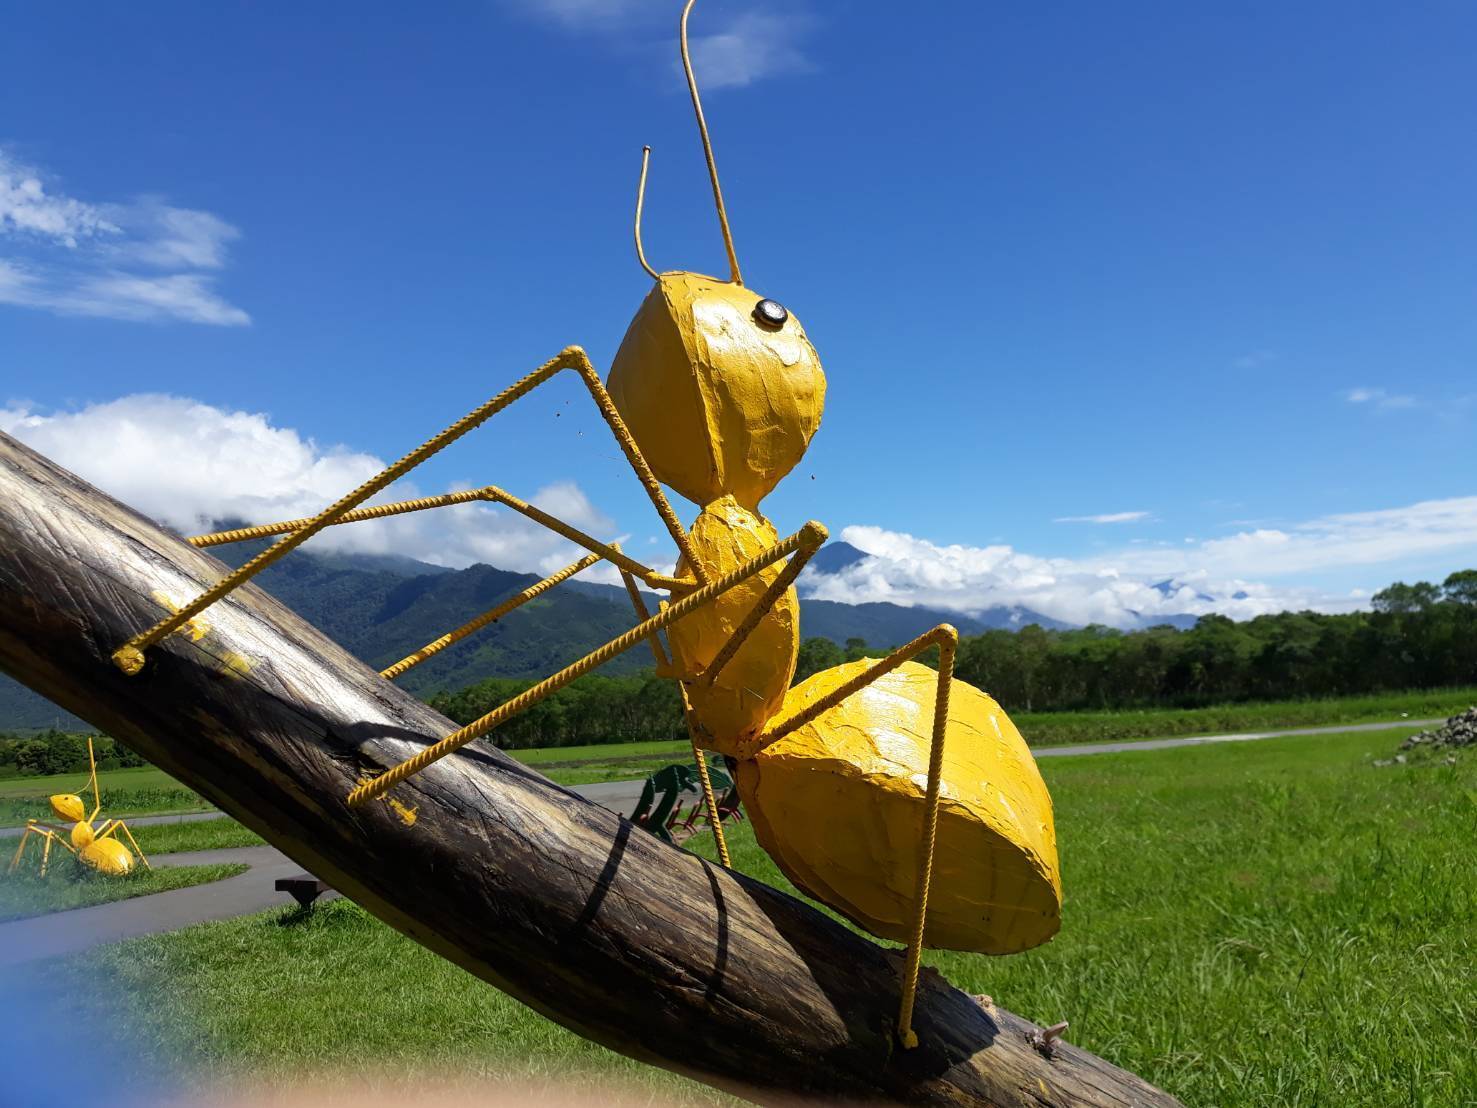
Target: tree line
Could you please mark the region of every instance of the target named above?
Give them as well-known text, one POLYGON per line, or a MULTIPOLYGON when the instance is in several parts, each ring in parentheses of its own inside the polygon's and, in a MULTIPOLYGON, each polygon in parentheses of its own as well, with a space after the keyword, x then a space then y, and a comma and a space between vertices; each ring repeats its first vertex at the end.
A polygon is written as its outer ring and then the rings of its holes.
POLYGON ((1340 614, 1284 612, 1237 622, 1220 615, 1205 615, 1188 631, 1162 626, 1126 633, 1099 626, 1050 632, 1033 625, 1016 632, 991 631, 962 641, 956 666, 961 677, 993 694, 1008 710, 1037 711, 1170 707, 1185 708, 1250 701, 1301 699, 1368 694, 1405 689, 1453 687, 1477 683, 1477 569, 1450 574, 1442 585, 1396 583, 1374 595, 1371 610, 1340 614))
MULTIPOLYGON (((1371 610, 1342 614, 1285 612, 1237 622, 1220 615, 1202 616, 1190 630, 1166 625, 1125 632, 1101 626, 1049 631, 1033 624, 1016 631, 994 630, 962 639, 956 663, 958 676, 993 695, 1011 712, 1200 707, 1250 701, 1306 699, 1477 684, 1477 569, 1451 574, 1441 585, 1396 583, 1374 595, 1371 610)), ((686 737, 674 684, 648 673, 624 677, 585 677, 499 728, 494 739, 503 747, 564 746, 686 737)), ((460 723, 471 722, 534 683, 494 678, 455 692, 433 694, 430 704, 460 723)), ((802 642, 795 681, 844 662, 885 653, 853 638, 844 647, 819 637, 802 642)))
MULTIPOLYGON (((33 776, 88 772, 87 736, 63 732, 53 729, 30 736, 0 735, 0 777, 33 776)), ((93 735, 93 741, 98 770, 107 770, 143 766, 147 764, 144 759, 122 744, 107 736, 93 735)))
MULTIPOLYGON (((1128 633, 1100 626, 1049 631, 1033 624, 1016 631, 995 630, 962 639, 956 663, 958 676, 991 694, 1010 712, 1200 707, 1249 701, 1306 699, 1477 684, 1477 569, 1450 574, 1442 584, 1397 582, 1372 597, 1372 610, 1341 614, 1287 612, 1236 622, 1219 615, 1202 616, 1190 630, 1165 625, 1128 633)), ((499 727, 492 738, 508 749, 685 738, 676 685, 648 671, 627 676, 587 675, 499 727)), ((52 732, 27 738, 0 736, 0 776, 75 772, 87 769, 84 738, 52 732)), ((428 703, 460 724, 471 722, 534 684, 527 680, 490 678, 465 688, 431 694, 428 703)), ((796 680, 845 662, 886 652, 855 638, 842 645, 814 637, 801 644, 796 680)), ((143 764, 138 757, 106 737, 97 740, 101 769, 143 764)))

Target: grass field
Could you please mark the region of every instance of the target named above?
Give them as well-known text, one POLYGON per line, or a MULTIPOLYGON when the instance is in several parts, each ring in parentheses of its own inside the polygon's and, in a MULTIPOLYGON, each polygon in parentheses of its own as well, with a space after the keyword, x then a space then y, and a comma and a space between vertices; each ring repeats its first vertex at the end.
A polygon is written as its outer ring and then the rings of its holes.
MULTIPOLYGON (((1334 699, 1243 704, 1194 709, 1043 713, 1012 713, 1012 717, 1030 744, 1040 746, 1372 722, 1407 717, 1415 719, 1446 717, 1477 703, 1477 687, 1334 699)), ((539 770, 561 784, 574 785, 642 777, 661 765, 691 757, 687 740, 522 749, 507 752, 514 758, 539 770)), ((102 775, 106 815, 124 815, 193 810, 206 807, 201 798, 158 769, 148 768, 108 771, 102 775)), ((0 778, 0 826, 19 825, 28 817, 44 815, 46 796, 85 787, 86 774, 67 774, 58 776, 0 778)))
MULTIPOLYGON (((1374 767, 1406 730, 1043 761, 1055 799, 1066 894, 1063 932, 1045 948, 1005 960, 941 953, 930 958, 955 983, 1042 1022, 1071 1019, 1070 1039, 1164 1086, 1192 1105, 1458 1105, 1477 1097, 1477 1009, 1470 997, 1477 957, 1477 755, 1446 765, 1374 767)), ((613 1074, 633 1079, 655 1094, 708 1103, 710 1095, 687 1082, 634 1065, 568 1034, 395 934, 350 904, 337 903, 288 928, 276 912, 123 944, 67 961, 66 1019, 96 1027, 107 1007, 128 996, 146 1053, 217 1076, 285 1075, 306 1067, 353 1071, 367 1058, 381 1071, 450 1075, 613 1074)), ((732 833, 736 865, 783 888, 786 884, 743 826, 732 833)), ((711 850, 706 834, 693 847, 711 850)))
POLYGON ((53 855, 51 870, 45 878, 37 877, 30 865, 13 875, 0 875, 0 922, 126 899, 219 880, 246 871, 246 865, 216 865, 139 869, 126 876, 109 877, 86 870, 68 856, 58 861, 53 855))
MULTIPOLYGON (((1120 712, 1023 713, 1012 716, 1029 743, 1038 747, 1095 742, 1325 726, 1410 718, 1444 718, 1477 702, 1477 689, 1455 690, 1333 700, 1234 705, 1201 709, 1175 709, 1120 712)), ((510 755, 566 786, 641 777, 669 761, 690 761, 690 745, 684 741, 512 750, 510 755)))
MULTIPOLYGON (((152 767, 100 771, 99 780, 102 790, 103 816, 122 816, 201 809, 209 806, 199 796, 159 769, 152 767)), ((57 793, 81 793, 88 787, 88 775, 84 772, 45 776, 0 778, 0 826, 19 826, 29 818, 52 819, 46 798, 57 793)), ((91 805, 90 792, 84 799, 91 805)))
POLYGON ((1236 704, 1194 709, 1156 709, 1125 711, 1039 713, 1011 712, 1012 717, 1028 742, 1035 746, 1296 728, 1383 721, 1403 718, 1445 718, 1477 704, 1477 687, 1330 699, 1236 704))
POLYGON ((144 851, 150 854, 158 854, 260 845, 264 840, 234 819, 222 818, 186 823, 173 823, 134 828, 134 833, 144 851))
MULTIPOLYGON (((0 778, 0 799, 20 797, 43 797, 58 792, 78 792, 88 786, 88 773, 84 772, 46 776, 0 778)), ((157 768, 148 766, 135 768, 100 771, 99 778, 105 791, 115 790, 125 792, 178 789, 184 788, 176 780, 157 768)))

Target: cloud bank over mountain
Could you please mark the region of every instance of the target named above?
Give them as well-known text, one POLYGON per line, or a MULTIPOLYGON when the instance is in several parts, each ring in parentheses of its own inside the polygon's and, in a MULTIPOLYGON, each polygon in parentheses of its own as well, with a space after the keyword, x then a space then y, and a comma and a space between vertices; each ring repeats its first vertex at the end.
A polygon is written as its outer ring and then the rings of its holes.
MULTIPOLYGON (((1443 557, 1456 564, 1477 561, 1477 496, 1425 501, 1401 507, 1330 515, 1277 527, 1259 526, 1218 538, 1157 545, 1129 544, 1084 558, 1046 556, 1003 545, 947 545, 907 533, 864 524, 845 527, 837 537, 847 545, 824 553, 800 580, 806 597, 845 603, 887 602, 979 616, 1012 611, 1069 624, 1098 623, 1127 628, 1167 621, 1185 623, 1211 611, 1240 619, 1285 609, 1348 610, 1368 603, 1363 591, 1334 593, 1305 582, 1342 567, 1371 567, 1374 580, 1389 580, 1402 559, 1443 557)), ((186 534, 227 519, 258 523, 310 515, 383 469, 386 460, 342 446, 325 446, 256 412, 231 411, 177 396, 136 394, 70 411, 44 413, 23 405, 0 409, 0 427, 124 501, 186 534)), ((314 540, 316 550, 395 553, 455 569, 482 561, 503 569, 547 573, 572 560, 572 545, 506 510, 475 504, 330 530, 314 540)), ((540 489, 532 498, 545 509, 604 540, 621 540, 615 522, 595 508, 578 484, 558 483, 540 489)), ((376 499, 380 502, 435 493, 405 480, 376 499)), ((618 581, 609 568, 588 578, 618 581)))
MULTIPOLYGON (((264 523, 312 515, 387 467, 386 460, 341 446, 325 447, 291 429, 274 426, 265 414, 226 410, 181 397, 141 393, 69 412, 42 414, 23 408, 0 409, 0 428, 138 510, 185 534, 201 532, 224 520, 264 523)), ((504 569, 548 573, 574 557, 572 544, 511 512, 483 504, 470 504, 330 529, 311 540, 314 550, 403 555, 455 569, 481 561, 504 569)), ((577 484, 561 483, 540 488, 530 499, 548 511, 601 538, 616 539, 613 522, 596 510, 577 484)), ((380 503, 432 494, 411 481, 400 481, 369 503, 380 503)), ((585 579, 602 579, 591 570, 585 579)))

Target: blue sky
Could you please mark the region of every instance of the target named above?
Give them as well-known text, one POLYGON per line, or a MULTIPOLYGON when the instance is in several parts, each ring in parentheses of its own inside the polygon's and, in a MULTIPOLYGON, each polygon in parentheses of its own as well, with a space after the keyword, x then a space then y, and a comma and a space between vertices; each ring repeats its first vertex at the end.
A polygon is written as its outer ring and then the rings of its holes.
MULTIPOLYGON (((1354 9, 1333 3, 1208 5, 788 4, 702 0, 693 17, 696 57, 746 279, 802 318, 825 363, 831 388, 821 434, 765 508, 783 531, 814 515, 877 556, 834 595, 961 607, 1020 602, 1060 618, 1130 623, 1133 612, 1345 607, 1396 577, 1439 577, 1476 561, 1477 145, 1470 141, 1477 11, 1459 2, 1354 9), (1168 576, 1192 586, 1168 599, 1144 586, 1168 576)), ((215 508, 249 516, 312 509, 573 341, 605 366, 650 282, 635 263, 628 229, 641 144, 653 145, 646 250, 657 267, 722 271, 722 251, 675 51, 676 3, 623 0, 486 0, 442 5, 23 7, 8 14, 0 61, 0 423, 125 498, 182 526, 215 508)), ((544 501, 662 561, 657 525, 584 398, 567 384, 538 393, 413 479, 416 491, 494 482, 544 501)), ((486 510, 340 539, 437 559, 539 568, 565 550, 486 510)))

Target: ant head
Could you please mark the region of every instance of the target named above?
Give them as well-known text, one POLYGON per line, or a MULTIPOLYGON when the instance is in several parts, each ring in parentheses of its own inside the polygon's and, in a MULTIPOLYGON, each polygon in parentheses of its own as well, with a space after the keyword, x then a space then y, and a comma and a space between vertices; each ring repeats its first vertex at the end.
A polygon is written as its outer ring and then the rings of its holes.
POLYGON ((57 794, 49 797, 49 804, 54 814, 61 820, 74 823, 85 819, 86 809, 83 801, 79 796, 72 794, 57 794))
POLYGON ((708 166, 730 268, 728 281, 685 271, 658 273, 646 262, 639 232, 650 148, 644 150, 636 209, 635 233, 638 261, 657 282, 632 321, 613 363, 607 384, 611 397, 657 478, 702 506, 729 494, 751 511, 801 459, 821 420, 826 383, 817 355, 798 320, 778 302, 743 286, 687 45, 687 19, 695 0, 687 0, 680 22, 681 54, 708 166))
POLYGON ((742 286, 688 272, 663 273, 637 313, 616 356, 609 378, 609 393, 658 479, 701 506, 730 494, 751 511, 801 459, 820 422, 826 383, 818 358, 799 321, 778 303, 742 286))

